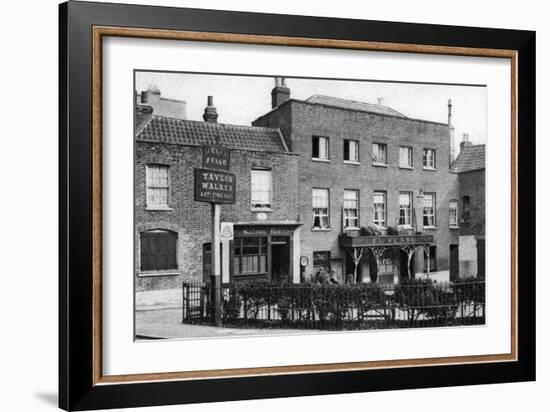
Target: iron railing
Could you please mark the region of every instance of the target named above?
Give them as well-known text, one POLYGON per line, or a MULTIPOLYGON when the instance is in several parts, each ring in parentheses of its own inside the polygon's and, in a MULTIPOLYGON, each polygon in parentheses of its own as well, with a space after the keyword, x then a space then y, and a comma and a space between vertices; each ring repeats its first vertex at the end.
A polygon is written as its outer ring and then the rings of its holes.
MULTIPOLYGON (((222 325, 226 327, 261 328, 318 329, 333 330, 448 326, 485 324, 485 282, 481 280, 470 280, 446 283, 437 283, 430 280, 415 280, 393 285, 363 284, 341 285, 319 284, 284 284, 264 282, 242 282, 222 285, 221 296, 221 311, 222 325)), ((217 292, 209 283, 183 283, 183 323, 214 324, 213 294, 217 292)))

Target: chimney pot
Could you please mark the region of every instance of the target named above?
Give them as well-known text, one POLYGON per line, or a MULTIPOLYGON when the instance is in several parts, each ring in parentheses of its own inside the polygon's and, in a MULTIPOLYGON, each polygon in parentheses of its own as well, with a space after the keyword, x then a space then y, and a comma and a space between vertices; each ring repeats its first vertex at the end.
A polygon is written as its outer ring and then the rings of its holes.
POLYGON ((213 101, 213 96, 208 96, 207 99, 207 106, 204 111, 203 116, 204 121, 206 122, 217 123, 218 113, 213 101))
POLYGON ((382 105, 380 106, 384 105, 384 99, 383 97, 379 97, 377 98, 378 104, 378 105, 382 105))

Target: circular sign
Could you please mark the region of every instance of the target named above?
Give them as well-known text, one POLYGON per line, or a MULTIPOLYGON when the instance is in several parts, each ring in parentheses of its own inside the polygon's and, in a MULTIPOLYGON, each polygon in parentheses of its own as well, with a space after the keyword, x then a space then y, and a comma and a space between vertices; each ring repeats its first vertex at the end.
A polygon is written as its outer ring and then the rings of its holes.
POLYGON ((267 214, 262 212, 263 213, 258 213, 257 215, 257 219, 261 221, 265 221, 267 218, 267 214))
POLYGON ((308 257, 307 256, 303 256, 300 258, 300 262, 301 266, 305 266, 304 267, 308 265, 309 261, 308 257))

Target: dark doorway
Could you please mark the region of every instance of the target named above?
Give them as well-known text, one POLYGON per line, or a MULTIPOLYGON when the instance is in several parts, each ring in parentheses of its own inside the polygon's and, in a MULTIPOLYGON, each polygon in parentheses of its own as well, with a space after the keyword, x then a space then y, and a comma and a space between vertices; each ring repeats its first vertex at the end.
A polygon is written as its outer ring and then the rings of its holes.
POLYGON ((450 248, 450 280, 453 281, 459 278, 459 246, 451 243, 450 248))
POLYGON ((271 241, 271 280, 290 280, 290 238, 287 236, 274 236, 271 241))
MULTIPOLYGON (((399 270, 400 278, 403 279, 408 279, 409 277, 409 272, 407 267, 408 259, 408 255, 405 251, 401 250, 400 251, 400 263, 399 270)), ((415 256, 413 253, 413 255, 410 262, 410 278, 414 280, 415 274, 415 256)))
POLYGON ((477 239, 477 276, 483 278, 485 277, 485 239, 477 239))

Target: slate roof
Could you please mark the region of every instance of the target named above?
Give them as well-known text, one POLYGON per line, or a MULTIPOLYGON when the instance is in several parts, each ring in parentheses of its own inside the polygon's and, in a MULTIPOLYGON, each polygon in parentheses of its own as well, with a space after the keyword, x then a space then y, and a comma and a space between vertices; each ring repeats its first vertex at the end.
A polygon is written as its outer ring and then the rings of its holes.
POLYGON ((484 143, 479 145, 472 145, 463 147, 460 152, 453 165, 453 171, 457 173, 466 172, 485 169, 485 147, 484 143))
POLYGON ((386 115, 403 118, 407 117, 399 112, 389 107, 381 105, 368 103, 322 95, 316 94, 305 100, 306 103, 319 104, 347 109, 386 115))
POLYGON ((258 151, 281 152, 289 152, 278 129, 249 126, 231 125, 178 119, 160 116, 153 116, 150 120, 137 135, 136 139, 140 141, 169 143, 174 144, 200 145, 205 144, 219 144, 231 148, 258 151))

